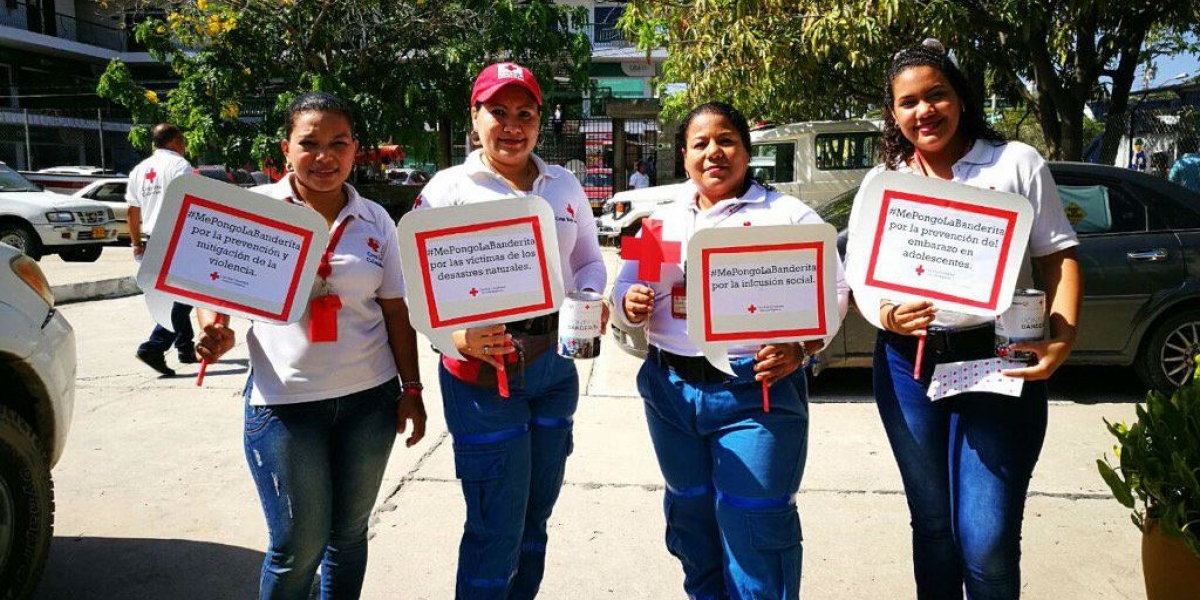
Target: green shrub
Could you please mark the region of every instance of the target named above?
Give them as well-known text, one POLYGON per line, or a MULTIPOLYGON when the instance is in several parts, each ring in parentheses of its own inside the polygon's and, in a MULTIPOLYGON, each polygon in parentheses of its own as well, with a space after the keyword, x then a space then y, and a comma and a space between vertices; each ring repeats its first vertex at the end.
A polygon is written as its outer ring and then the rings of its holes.
POLYGON ((1146 518, 1156 519, 1161 529, 1169 535, 1180 536, 1193 553, 1200 557, 1200 423, 1200 365, 1191 380, 1168 397, 1156 391, 1149 392, 1144 405, 1136 406, 1137 420, 1131 424, 1105 422, 1110 432, 1117 438, 1118 444, 1114 448, 1119 466, 1115 467, 1106 459, 1096 460, 1099 471, 1117 500, 1132 511, 1133 524, 1144 531, 1146 518))

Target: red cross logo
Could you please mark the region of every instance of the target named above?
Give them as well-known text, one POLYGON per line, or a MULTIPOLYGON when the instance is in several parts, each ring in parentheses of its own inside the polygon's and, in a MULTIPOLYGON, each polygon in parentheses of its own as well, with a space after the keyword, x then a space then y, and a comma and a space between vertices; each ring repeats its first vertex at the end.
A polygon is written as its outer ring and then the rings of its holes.
POLYGON ((152 168, 146 173, 145 178, 150 181, 153 182, 156 177, 156 173, 154 169, 152 168))
POLYGON ((585 310, 590 310, 590 304, 585 304, 584 309, 585 310))
POLYGON ((473 297, 477 296, 478 292, 479 293, 477 289, 473 287, 469 292, 469 294, 473 297))
POLYGON ((215 271, 210 274, 210 279, 214 281, 218 279, 219 277, 219 273, 215 271))
POLYGON ((380 248, 379 242, 375 239, 373 237, 369 237, 367 243, 367 244, 372 251, 378 253, 380 248))
POLYGON ((572 206, 568 205, 566 209, 568 213, 572 219, 573 221, 575 218, 575 212, 572 206))
POLYGON ((423 201, 423 196, 419 195, 414 202, 414 203, 413 207, 416 208, 421 206, 423 201))
POLYGON ((919 265, 916 269, 916 274, 917 272, 918 276, 922 275, 925 271, 922 265, 919 265))
POLYGON ((758 310, 756 306, 752 303, 747 309, 749 313, 754 314, 758 310))
POLYGON ((638 278, 645 281, 661 281, 661 268, 663 264, 677 264, 681 257, 681 242, 662 240, 662 221, 644 218, 642 222, 641 237, 623 236, 620 256, 626 260, 638 260, 638 278))

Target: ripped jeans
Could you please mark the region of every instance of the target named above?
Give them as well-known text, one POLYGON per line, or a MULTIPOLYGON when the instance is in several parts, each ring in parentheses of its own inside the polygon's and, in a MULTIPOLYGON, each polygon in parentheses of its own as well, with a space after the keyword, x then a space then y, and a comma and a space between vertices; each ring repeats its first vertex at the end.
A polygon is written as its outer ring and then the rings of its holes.
POLYGON ((374 388, 333 399, 285 405, 261 406, 246 405, 244 441, 247 460, 258 491, 267 522, 270 542, 262 567, 260 583, 260 599, 308 599, 318 564, 321 568, 321 598, 325 600, 359 598, 366 566, 368 522, 396 436, 396 402, 401 390, 396 379, 374 388))

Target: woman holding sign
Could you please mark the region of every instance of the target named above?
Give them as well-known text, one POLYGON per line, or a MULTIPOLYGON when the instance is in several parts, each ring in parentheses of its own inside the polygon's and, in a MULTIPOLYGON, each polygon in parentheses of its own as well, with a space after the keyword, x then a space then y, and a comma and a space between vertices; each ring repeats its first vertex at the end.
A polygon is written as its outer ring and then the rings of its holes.
MULTIPOLYGON (((421 396, 415 332, 408 322, 396 229, 383 207, 361 197, 347 182, 357 150, 349 107, 329 94, 316 92, 300 95, 287 111, 282 148, 291 170, 279 183, 255 187, 255 192, 313 209, 325 218, 332 233, 322 260, 309 309, 300 321, 286 325, 255 323, 248 333, 251 375, 245 390, 245 450, 267 521, 271 541, 261 571, 260 598, 307 599, 317 567, 321 568, 322 598, 358 598, 366 567, 368 522, 396 436, 410 420, 414 429, 406 444, 410 447, 423 437, 426 417, 421 396)), ((215 361, 233 346, 234 336, 226 316, 202 310, 199 317, 203 331, 197 351, 205 361, 215 361)))
MULTIPOLYGON (((911 173, 1024 196, 1035 212, 1027 249, 1018 247, 1015 257, 1030 256, 1044 286, 1050 336, 1046 341, 1016 344, 1011 349, 1036 354, 1036 363, 1003 372, 1025 380, 1020 398, 976 391, 931 403, 929 387, 935 364, 995 357, 994 319, 941 310, 931 301, 868 300, 871 290, 856 291, 861 313, 881 330, 876 343, 873 378, 877 405, 903 479, 911 515, 914 569, 919 599, 962 598, 964 585, 969 598, 1018 598, 1020 586, 1020 537, 1026 491, 1048 426, 1046 380, 1064 362, 1074 342, 1081 292, 1079 269, 1075 259, 1076 238, 1065 215, 1046 162, 1030 146, 1005 140, 987 124, 981 100, 974 98, 966 78, 935 40, 896 54, 891 63, 885 89, 883 164, 867 175, 853 208, 847 264, 864 257, 854 255, 856 228, 865 228, 873 217, 861 213, 868 181, 884 170, 911 173)), ((1033 281, 1022 276, 1017 286, 1028 287, 1033 281)))
MULTIPOLYGON (((555 353, 558 313, 546 316, 454 332, 454 343, 466 361, 443 356, 439 375, 447 426, 454 439, 456 470, 467 506, 467 519, 460 545, 456 597, 462 599, 527 599, 536 597, 544 571, 548 519, 559 494, 572 441, 572 419, 578 402, 579 384, 575 364, 555 353), (497 387, 507 381, 508 398, 497 387)), ((534 154, 541 122, 542 92, 531 70, 513 63, 498 63, 482 69, 471 92, 470 115, 480 148, 470 154, 463 165, 440 171, 426 185, 414 208, 418 210, 529 196, 547 202, 554 214, 565 291, 603 291, 607 277, 591 212, 582 185, 568 170, 547 164, 534 154)))
MULTIPOLYGON (((656 239, 662 250, 623 261, 613 293, 618 316, 628 327, 646 327, 651 347, 637 379, 659 465, 666 482, 665 505, 668 550, 683 563, 684 587, 689 598, 798 598, 802 556, 800 523, 795 501, 806 459, 808 412, 804 362, 824 346, 824 341, 733 347, 727 352, 736 376, 730 376, 712 366, 687 334, 685 270, 678 257, 687 256, 686 244, 696 231, 709 228, 822 223, 816 213, 796 198, 765 189, 749 177, 750 135, 746 117, 729 105, 715 102, 696 107, 681 123, 684 163, 689 179, 674 202, 657 211, 643 223, 641 240, 656 239), (764 411, 762 384, 769 384, 769 412, 764 411)), ((849 294, 838 267, 838 316, 844 316, 849 294)))

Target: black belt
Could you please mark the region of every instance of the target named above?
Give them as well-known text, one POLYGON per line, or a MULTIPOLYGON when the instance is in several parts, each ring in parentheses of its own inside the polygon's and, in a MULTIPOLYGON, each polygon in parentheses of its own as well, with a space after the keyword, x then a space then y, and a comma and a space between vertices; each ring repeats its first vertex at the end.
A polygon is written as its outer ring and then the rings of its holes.
POLYGON ((690 383, 722 383, 731 379, 732 377, 716 368, 703 356, 696 357, 679 355, 664 350, 651 344, 648 348, 647 358, 659 366, 673 371, 681 378, 690 383))
POLYGON ((556 312, 549 314, 504 324, 507 332, 514 334, 535 335, 544 335, 557 332, 558 328, 559 314, 556 312))
MULTIPOLYGON (((982 325, 965 329, 952 329, 940 327, 929 327, 927 331, 925 351, 936 357, 953 354, 957 360, 971 360, 995 357, 995 339, 994 324, 987 323, 982 325)), ((886 333, 906 346, 911 346, 914 354, 918 338, 914 336, 904 336, 890 331, 886 333)))

